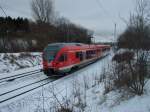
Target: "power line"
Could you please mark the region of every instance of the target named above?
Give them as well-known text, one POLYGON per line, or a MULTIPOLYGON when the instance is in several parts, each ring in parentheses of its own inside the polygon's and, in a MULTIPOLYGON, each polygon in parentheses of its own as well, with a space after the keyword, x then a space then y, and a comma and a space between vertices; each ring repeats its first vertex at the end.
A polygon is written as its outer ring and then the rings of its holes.
POLYGON ((96 1, 100 8, 104 11, 105 15, 108 14, 106 15, 110 16, 110 20, 113 22, 114 26, 114 42, 116 40, 117 34, 117 23, 111 18, 113 18, 111 14, 104 8, 100 0, 96 0, 96 1))
POLYGON ((104 8, 100 0, 96 0, 96 1, 98 5, 104 12, 104 14, 110 16, 110 20, 115 24, 117 23, 112 19, 112 15, 104 8))
POLYGON ((4 10, 0 4, 0 8, 6 17, 7 17, 7 15, 5 11, 4 10))
MULTIPOLYGON (((10 6, 8 7, 11 8, 12 11, 17 12, 22 14, 27 15, 27 13, 23 11, 17 10, 10 6)), ((0 7, 0 8, 5 16, 8 17, 7 13, 6 12, 2 6, 1 4, 0 7)), ((26 16, 25 15, 25 17, 26 17, 26 16)))

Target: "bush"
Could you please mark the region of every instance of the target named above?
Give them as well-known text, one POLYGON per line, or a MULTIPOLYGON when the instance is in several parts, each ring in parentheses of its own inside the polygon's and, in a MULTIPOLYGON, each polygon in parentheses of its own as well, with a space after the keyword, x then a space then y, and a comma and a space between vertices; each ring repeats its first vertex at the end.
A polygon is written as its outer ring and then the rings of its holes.
POLYGON ((134 53, 130 51, 125 51, 125 52, 114 55, 115 56, 111 59, 114 61, 115 61, 119 63, 126 61, 127 62, 131 62, 129 61, 133 60, 134 56, 134 53))
POLYGON ((24 58, 22 59, 33 56, 29 53, 27 52, 24 53, 21 53, 19 57, 20 58, 24 58))
POLYGON ((58 109, 57 112, 73 112, 73 110, 69 108, 61 107, 63 108, 58 109))
POLYGON ((109 92, 109 88, 110 89, 114 88, 112 89, 124 88, 129 90, 133 93, 137 94, 138 95, 142 95, 144 91, 144 87, 147 81, 147 79, 146 81, 148 75, 147 68, 147 56, 148 54, 143 51, 137 54, 135 58, 134 53, 128 51, 124 51, 126 52, 120 53, 115 55, 112 60, 115 62, 111 69, 112 71, 110 73, 105 85, 106 85, 107 90, 105 91, 109 92))

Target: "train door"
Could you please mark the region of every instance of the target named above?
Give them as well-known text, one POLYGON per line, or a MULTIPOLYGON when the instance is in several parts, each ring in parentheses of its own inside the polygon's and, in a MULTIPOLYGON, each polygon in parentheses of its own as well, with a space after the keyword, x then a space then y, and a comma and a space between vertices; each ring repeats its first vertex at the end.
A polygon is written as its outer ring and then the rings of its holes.
POLYGON ((86 60, 86 51, 81 52, 83 53, 83 60, 86 60))
POLYGON ((68 57, 67 53, 63 53, 59 58, 59 67, 63 67, 68 65, 67 59, 68 61, 68 57))
POLYGON ((76 52, 76 58, 77 58, 81 61, 85 60, 84 59, 84 56, 82 51, 78 51, 80 52, 76 52))
POLYGON ((69 51, 67 54, 68 54, 67 58, 69 59, 67 60, 69 65, 71 65, 75 63, 75 61, 74 52, 69 51))
POLYGON ((99 58, 100 54, 100 49, 98 49, 96 50, 97 54, 97 58, 99 58))

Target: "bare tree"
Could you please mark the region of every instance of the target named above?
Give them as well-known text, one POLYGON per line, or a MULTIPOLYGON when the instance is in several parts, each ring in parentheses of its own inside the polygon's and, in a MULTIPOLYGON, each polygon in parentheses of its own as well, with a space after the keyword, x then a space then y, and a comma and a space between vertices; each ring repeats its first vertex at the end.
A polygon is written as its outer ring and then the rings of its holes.
POLYGON ((38 22, 49 23, 51 23, 53 18, 54 13, 53 6, 53 1, 51 0, 33 0, 31 4, 32 11, 34 19, 38 22))
POLYGON ((149 28, 150 22, 150 12, 149 14, 150 2, 147 0, 137 0, 136 3, 137 1, 136 9, 136 13, 134 14, 130 14, 130 19, 128 25, 127 23, 127 28, 123 34, 121 35, 120 36, 118 40, 118 46, 122 48, 123 46, 123 48, 138 49, 136 50, 143 49, 150 49, 149 45, 150 41, 150 26, 149 28))
POLYGON ((148 9, 150 8, 150 2, 147 0, 137 0, 136 3, 136 12, 135 14, 131 14, 130 17, 129 23, 127 24, 127 28, 123 34, 119 37, 118 42, 118 47, 121 48, 126 48, 134 53, 134 58, 131 57, 133 57, 132 53, 128 52, 126 52, 122 53, 117 56, 117 54, 114 58, 116 62, 117 61, 119 66, 116 66, 116 69, 118 69, 122 66, 123 69, 119 72, 116 71, 115 74, 117 77, 115 80, 116 84, 120 86, 124 86, 125 85, 133 91, 131 92, 133 92, 139 95, 143 94, 144 90, 144 87, 147 81, 148 74, 148 57, 150 54, 149 49, 150 51, 150 45, 149 47, 150 41, 150 15, 149 17, 150 14, 148 9))

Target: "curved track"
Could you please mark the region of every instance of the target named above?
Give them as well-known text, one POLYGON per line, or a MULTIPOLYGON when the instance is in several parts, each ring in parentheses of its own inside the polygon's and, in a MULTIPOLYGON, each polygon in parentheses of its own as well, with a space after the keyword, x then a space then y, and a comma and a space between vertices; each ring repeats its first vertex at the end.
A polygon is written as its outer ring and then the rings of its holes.
MULTIPOLYGON (((52 77, 47 77, 42 79, 38 81, 33 82, 29 84, 28 84, 15 88, 12 90, 7 91, 0 94, 0 103, 3 103, 10 100, 22 95, 34 90, 35 90, 43 86, 47 85, 52 82, 56 80, 57 79, 53 80, 55 79, 51 80, 53 79, 50 80, 50 78, 54 77, 56 76, 50 76, 52 77)), ((0 84, 3 80, 4 83, 4 81, 8 81, 8 79, 10 79, 15 78, 13 79, 21 78, 27 76, 28 76, 39 73, 41 72, 42 74, 41 70, 34 70, 36 71, 32 71, 21 74, 18 74, 14 76, 8 77, 6 77, 2 79, 0 79, 0 84)), ((77 70, 76 72, 78 72, 77 70)))
POLYGON ((0 98, 0 103, 2 103, 6 101, 10 100, 16 97, 24 94, 31 91, 41 87, 50 83, 51 82, 53 82, 48 80, 50 78, 47 78, 36 82, 34 82, 34 83, 23 86, 10 91, 6 92, 2 94, 0 94, 1 100, 0 98))
POLYGON ((32 71, 24 73, 18 74, 11 76, 6 76, 0 79, 0 83, 11 81, 15 80, 16 79, 28 76, 36 74, 41 72, 41 70, 35 70, 33 71, 32 71))
MULTIPOLYGON (((4 103, 5 102, 15 98, 29 92, 37 89, 50 83, 55 80, 53 79, 53 80, 49 78, 57 78, 56 77, 56 75, 52 75, 54 76, 45 77, 47 76, 43 77, 41 78, 43 79, 35 81, 31 83, 31 82, 27 84, 20 83, 22 84, 20 87, 20 85, 16 87, 13 89, 12 88, 4 90, 2 89, 3 91, 0 92, 0 104, 4 103)), ((16 79, 21 78, 27 76, 33 75, 33 74, 35 75, 41 72, 42 73, 41 71, 37 70, 35 71, 37 72, 30 71, 32 72, 28 72, 28 74, 23 73, 25 74, 23 77, 21 73, 21 77, 20 74, 19 74, 15 76, 19 76, 19 77, 15 77, 16 79)))

